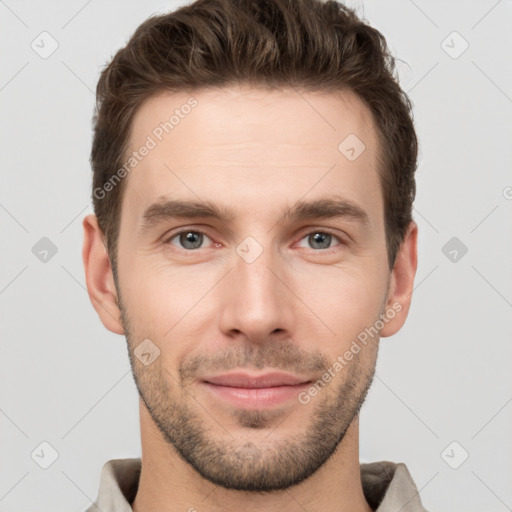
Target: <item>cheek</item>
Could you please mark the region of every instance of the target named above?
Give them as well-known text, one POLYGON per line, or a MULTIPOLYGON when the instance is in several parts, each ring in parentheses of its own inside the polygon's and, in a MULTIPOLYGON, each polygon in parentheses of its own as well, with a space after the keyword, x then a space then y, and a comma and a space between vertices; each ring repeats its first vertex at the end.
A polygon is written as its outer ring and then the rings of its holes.
POLYGON ((201 324, 201 320, 208 293, 219 279, 215 272, 205 267, 202 272, 198 266, 192 266, 179 268, 173 267, 168 264, 156 264, 151 262, 149 258, 142 256, 123 263, 124 274, 120 273, 121 289, 123 300, 135 328, 140 335, 154 338, 162 343, 168 343, 184 331, 191 332, 201 324))
POLYGON ((374 325, 379 316, 386 294, 386 280, 378 273, 367 268, 363 270, 330 268, 323 276, 316 275, 315 279, 303 281, 301 287, 301 296, 309 307, 334 333, 330 338, 331 340, 329 351, 333 351, 338 355, 340 350, 350 345, 357 336, 366 329, 374 325))
POLYGON ((182 272, 165 273, 157 271, 147 265, 138 267, 134 266, 126 279, 121 279, 121 290, 123 301, 130 323, 131 331, 130 341, 131 351, 135 350, 143 340, 149 339, 159 348, 158 360, 146 368, 141 366, 140 375, 153 375, 153 381, 168 381, 169 385, 174 388, 179 378, 176 367, 176 362, 186 357, 190 350, 190 340, 195 338, 197 323, 202 321, 198 316, 201 312, 199 307, 194 307, 200 297, 201 289, 193 289, 196 285, 185 278, 182 272))

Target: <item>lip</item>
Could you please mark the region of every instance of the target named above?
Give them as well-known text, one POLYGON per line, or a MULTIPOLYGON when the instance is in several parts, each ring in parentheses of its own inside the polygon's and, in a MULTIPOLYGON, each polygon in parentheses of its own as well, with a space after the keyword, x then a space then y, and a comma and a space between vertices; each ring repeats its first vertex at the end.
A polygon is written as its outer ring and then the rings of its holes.
POLYGON ((202 387, 214 397, 239 408, 263 409, 278 405, 297 397, 299 393, 308 387, 312 381, 289 374, 275 372, 257 375, 238 372, 208 377, 201 381, 202 387))
POLYGON ((309 379, 301 378, 288 373, 274 372, 257 375, 253 375, 242 372, 234 372, 205 378, 204 377, 203 381, 220 386, 226 386, 240 388, 267 388, 279 386, 292 386, 311 381, 309 379))

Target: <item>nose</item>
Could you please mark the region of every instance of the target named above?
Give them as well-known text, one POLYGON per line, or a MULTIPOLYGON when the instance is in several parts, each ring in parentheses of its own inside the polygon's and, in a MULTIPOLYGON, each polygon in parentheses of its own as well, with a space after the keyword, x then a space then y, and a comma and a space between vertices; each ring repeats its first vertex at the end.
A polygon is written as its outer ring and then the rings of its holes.
MULTIPOLYGON (((220 327, 223 333, 232 337, 241 336, 254 343, 261 343, 267 341, 269 337, 278 334, 291 337, 293 328, 297 323, 293 292, 289 288, 290 277, 285 262, 280 262, 279 255, 273 253, 270 247, 257 249, 262 252, 253 260, 254 254, 249 257, 243 252, 243 248, 234 254, 233 261, 233 268, 223 281, 221 308, 220 327)), ((251 251, 257 250, 252 246, 251 251)))

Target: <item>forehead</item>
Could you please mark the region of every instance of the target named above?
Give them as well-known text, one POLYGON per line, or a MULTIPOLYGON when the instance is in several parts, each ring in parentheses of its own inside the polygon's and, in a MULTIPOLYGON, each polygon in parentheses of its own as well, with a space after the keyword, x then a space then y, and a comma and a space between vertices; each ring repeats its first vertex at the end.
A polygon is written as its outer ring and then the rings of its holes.
POLYGON ((196 159, 201 156, 202 147, 210 151, 215 143, 217 152, 226 156, 226 151, 231 153, 236 144, 243 144, 248 151, 252 141, 255 149, 265 142, 267 150, 277 150, 281 161, 286 156, 285 145, 290 143, 294 153, 302 147, 308 152, 312 147, 330 145, 337 157, 339 139, 350 132, 356 134, 371 146, 373 142, 373 119, 371 113, 364 103, 351 91, 325 92, 306 92, 293 89, 275 90, 253 88, 243 86, 215 89, 206 89, 191 92, 161 93, 146 100, 139 108, 134 118, 129 142, 134 149, 149 135, 157 142, 172 145, 174 140, 183 149, 193 146, 196 159), (201 138, 204 144, 197 144, 201 138))
POLYGON ((372 203, 377 213, 382 204, 380 191, 378 141, 370 111, 356 95, 348 91, 334 93, 320 92, 307 92, 291 89, 274 90, 234 86, 217 89, 172 93, 166 92, 146 100, 135 114, 132 124, 127 159, 135 152, 125 188, 122 211, 127 213, 135 223, 143 209, 159 198, 166 196, 232 203, 238 199, 241 207, 255 206, 258 201, 273 196, 279 204, 279 212, 285 194, 298 199, 306 194, 320 197, 327 192, 346 194, 353 200, 372 203))

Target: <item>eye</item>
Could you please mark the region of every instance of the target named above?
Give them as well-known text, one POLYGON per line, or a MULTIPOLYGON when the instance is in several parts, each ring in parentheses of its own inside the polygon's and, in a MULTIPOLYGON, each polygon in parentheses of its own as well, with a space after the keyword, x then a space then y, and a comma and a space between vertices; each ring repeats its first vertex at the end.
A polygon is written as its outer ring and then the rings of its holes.
MULTIPOLYGON (((328 249, 332 248, 331 242, 336 241, 340 242, 335 245, 343 245, 341 239, 334 235, 328 232, 322 231, 313 231, 303 238, 301 239, 301 243, 304 239, 313 249, 328 249)), ((299 244, 299 246, 304 247, 304 245, 299 244)))
POLYGON ((193 250, 197 249, 201 247, 205 239, 212 241, 206 234, 200 231, 194 230, 183 230, 179 232, 174 234, 166 240, 166 243, 176 246, 181 249, 189 250, 193 250), (177 242, 172 242, 176 239, 177 242))
MULTIPOLYGON (((206 234, 199 230, 186 229, 173 234, 165 240, 165 242, 185 251, 193 251, 202 248, 205 241, 213 242, 206 234)), ((339 245, 343 245, 343 241, 337 236, 328 232, 319 230, 311 232, 300 240, 299 247, 307 247, 319 250, 323 250, 330 249, 339 245), (303 241, 309 245, 305 246, 303 241), (339 243, 334 244, 335 240, 339 243)))

